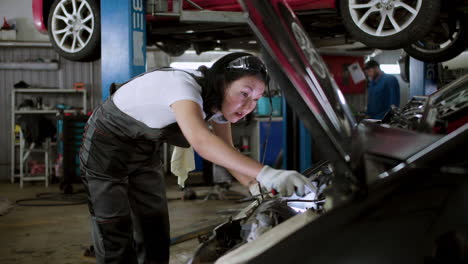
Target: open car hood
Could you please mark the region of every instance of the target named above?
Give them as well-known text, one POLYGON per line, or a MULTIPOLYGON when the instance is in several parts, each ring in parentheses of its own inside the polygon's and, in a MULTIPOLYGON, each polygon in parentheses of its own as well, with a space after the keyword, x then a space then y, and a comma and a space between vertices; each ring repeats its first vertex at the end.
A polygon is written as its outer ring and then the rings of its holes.
POLYGON ((324 62, 313 45, 298 19, 284 1, 274 0, 272 1, 243 1, 244 10, 248 13, 249 24, 261 42, 265 52, 265 59, 272 78, 282 88, 290 106, 298 113, 307 128, 311 131, 313 135, 321 139, 316 143, 329 147, 328 156, 337 162, 341 163, 345 171, 350 158, 350 144, 353 128, 357 125, 341 92, 331 76, 324 62))
POLYGON ((427 134, 378 124, 368 121, 357 124, 343 95, 298 19, 284 0, 240 0, 247 17, 249 25, 261 43, 263 58, 270 72, 271 78, 279 85, 289 105, 301 120, 314 138, 314 147, 320 151, 322 156, 333 164, 335 175, 334 183, 335 203, 339 204, 341 200, 347 200, 359 189, 366 188, 370 183, 379 178, 381 174, 401 163, 405 162, 415 155, 441 139, 442 135, 427 134), (369 169, 367 160, 371 155, 373 160, 386 160, 378 168, 369 169))
POLYGON ((344 199, 343 193, 351 193, 350 189, 356 189, 360 181, 353 172, 351 140, 356 126, 356 122, 344 97, 328 70, 326 65, 306 33, 298 19, 285 1, 273 0, 271 1, 241 1, 244 10, 248 15, 248 23, 260 41, 263 49, 263 58, 269 70, 271 77, 281 88, 288 103, 293 109, 314 138, 314 144, 321 153, 323 157, 332 163, 337 174, 342 176, 336 178, 334 182, 337 202, 344 199))
MULTIPOLYGON (((332 78, 326 66, 296 17, 284 0, 241 0, 249 24, 262 44, 264 59, 272 77, 282 90, 289 105, 297 114, 314 139, 314 145, 333 166, 333 177, 325 195, 329 206, 324 213, 308 210, 292 217, 250 242, 233 246, 220 254, 220 243, 225 245, 239 239, 239 231, 246 216, 239 215, 215 229, 208 243, 200 247, 191 263, 212 262, 217 259, 216 263, 432 263, 467 263, 446 260, 464 261, 463 254, 468 248, 464 241, 468 238, 468 200, 466 196, 468 188, 468 166, 465 153, 468 148, 468 124, 461 125, 448 135, 438 135, 398 128, 366 121, 357 124, 340 90, 332 78)), ((253 210, 262 204, 254 204, 245 210, 253 210)))

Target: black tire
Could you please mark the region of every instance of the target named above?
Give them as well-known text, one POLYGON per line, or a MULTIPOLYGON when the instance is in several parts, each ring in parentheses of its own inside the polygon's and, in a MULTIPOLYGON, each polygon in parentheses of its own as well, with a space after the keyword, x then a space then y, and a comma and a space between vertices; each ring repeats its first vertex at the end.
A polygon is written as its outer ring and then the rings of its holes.
POLYGON ((50 10, 48 20, 48 31, 50 40, 54 48, 60 55, 66 59, 74 61, 92 61, 100 58, 101 32, 101 28, 99 0, 78 0, 74 1, 68 0, 55 0, 50 10), (76 2, 74 10, 72 2, 76 2), (65 14, 64 8, 68 12, 65 14))
POLYGON ((388 0, 389 4, 386 9, 381 1, 370 4, 370 0, 339 0, 340 12, 345 26, 350 34, 354 36, 356 40, 370 47, 384 49, 393 49, 402 48, 422 38, 430 31, 433 24, 437 21, 441 5, 441 0, 406 0, 396 1, 388 0), (394 19, 401 28, 395 30, 387 16, 384 21, 385 22, 381 32, 377 32, 382 17, 380 12, 391 12, 394 19), (355 4, 369 4, 366 8, 355 8, 351 11, 350 5, 355 4), (415 14, 409 13, 407 8, 400 6, 404 4, 411 7, 417 12, 415 14), (363 22, 361 26, 357 25, 358 21, 368 12, 370 12, 363 22), (421 5, 418 10, 417 5, 418 1, 421 5))
POLYGON ((412 57, 418 60, 428 62, 443 62, 454 58, 464 51, 467 47, 468 33, 468 28, 467 21, 463 14, 459 12, 459 14, 450 15, 446 21, 441 21, 430 31, 428 35, 421 40, 417 41, 409 46, 404 48, 405 52, 412 57), (449 29, 449 32, 440 31, 444 29, 449 29), (439 36, 442 34, 446 32, 446 35, 439 36))

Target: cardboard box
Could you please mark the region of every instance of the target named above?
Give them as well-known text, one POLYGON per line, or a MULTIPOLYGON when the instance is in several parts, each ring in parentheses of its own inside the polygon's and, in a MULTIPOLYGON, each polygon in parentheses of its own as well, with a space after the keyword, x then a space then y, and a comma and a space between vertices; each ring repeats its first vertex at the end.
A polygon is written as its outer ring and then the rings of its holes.
POLYGON ((15 41, 17 37, 16 30, 14 29, 12 30, 0 30, 0 40, 8 40, 15 41))

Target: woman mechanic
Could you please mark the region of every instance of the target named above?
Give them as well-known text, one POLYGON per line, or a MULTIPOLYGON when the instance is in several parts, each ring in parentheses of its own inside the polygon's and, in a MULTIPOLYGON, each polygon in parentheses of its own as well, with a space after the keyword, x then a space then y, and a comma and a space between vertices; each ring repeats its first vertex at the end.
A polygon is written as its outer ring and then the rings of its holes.
POLYGON ((302 197, 311 185, 304 176, 294 171, 275 170, 241 154, 233 146, 230 123, 235 123, 255 109, 257 100, 263 95, 269 80, 265 66, 257 57, 241 52, 226 55, 213 64, 205 73, 172 69, 162 69, 140 75, 121 86, 115 93, 95 110, 87 123, 80 155, 83 182, 87 190, 92 224, 92 234, 97 263, 168 263, 170 241, 168 211, 159 148, 163 142, 184 147, 192 146, 203 158, 228 169, 243 186, 261 186, 269 191, 275 189, 281 196, 290 196, 295 192, 302 197), (212 124, 211 132, 206 122, 212 124))

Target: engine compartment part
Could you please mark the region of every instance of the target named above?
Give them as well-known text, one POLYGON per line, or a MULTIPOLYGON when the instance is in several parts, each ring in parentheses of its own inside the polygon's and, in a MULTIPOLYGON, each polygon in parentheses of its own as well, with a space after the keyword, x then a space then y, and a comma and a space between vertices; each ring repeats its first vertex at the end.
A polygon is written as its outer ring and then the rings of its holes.
POLYGON ((272 196, 260 197, 237 215, 215 228, 211 235, 200 237, 200 245, 195 252, 193 258, 187 263, 212 263, 225 254, 243 245, 254 241, 285 222, 298 215, 305 214, 309 217, 315 218, 325 212, 324 206, 326 198, 324 192, 328 186, 332 183, 333 175, 333 168, 329 162, 324 161, 302 173, 307 177, 313 184, 317 188, 317 192, 312 192, 302 198, 295 195, 283 198, 272 196))
POLYGON ((451 132, 468 122, 468 75, 465 75, 440 89, 436 92, 428 96, 418 96, 414 97, 404 106, 400 108, 394 107, 384 116, 382 123, 387 124, 393 127, 422 132, 426 133, 441 134, 446 134, 451 132))

